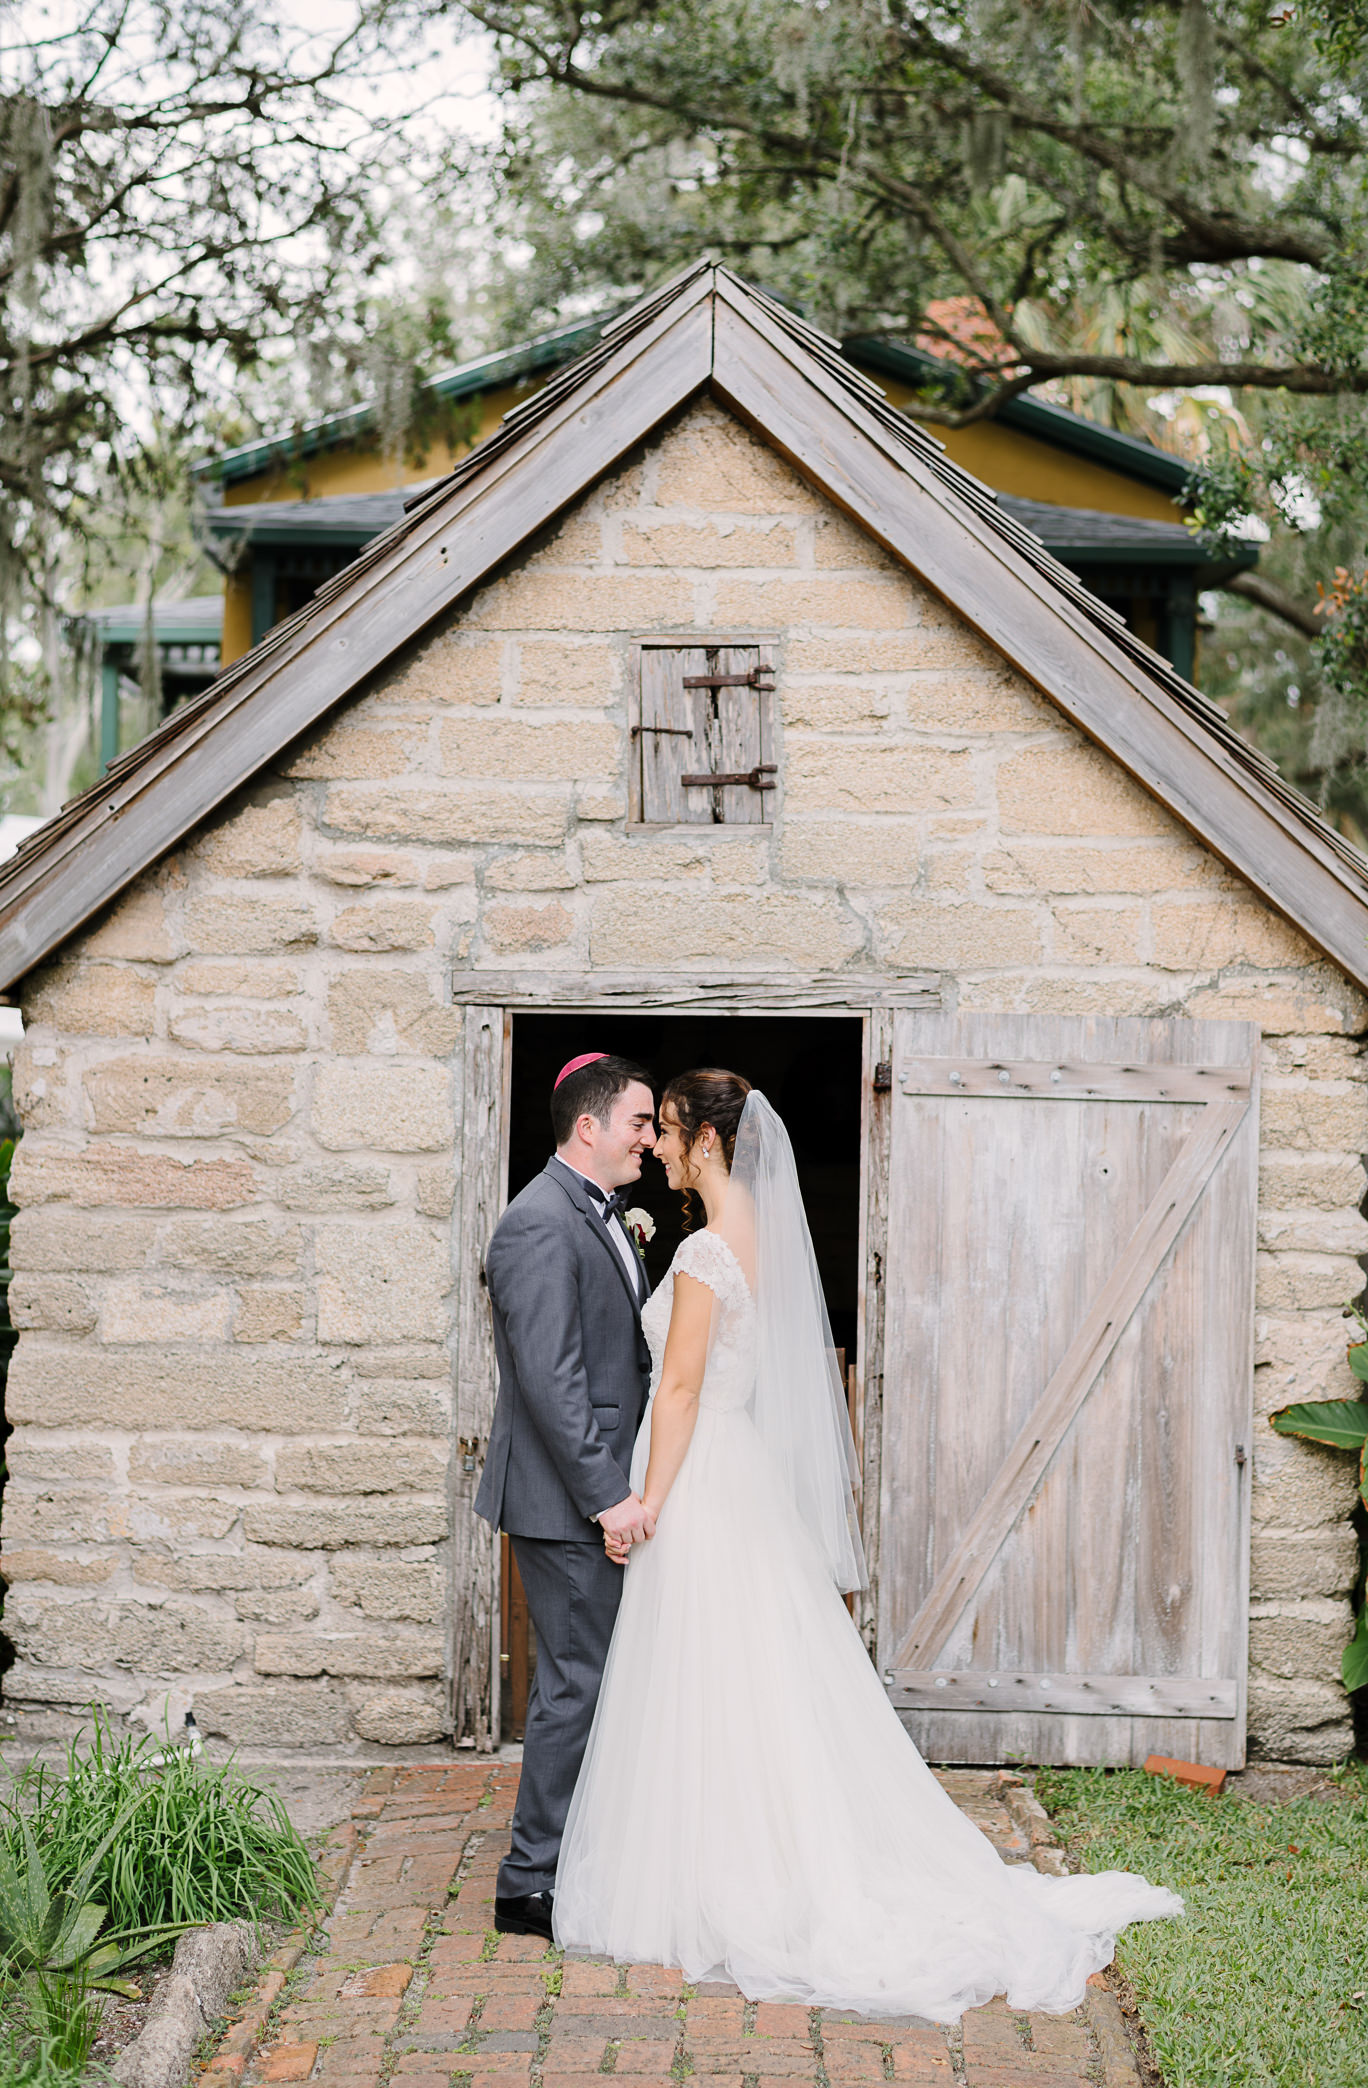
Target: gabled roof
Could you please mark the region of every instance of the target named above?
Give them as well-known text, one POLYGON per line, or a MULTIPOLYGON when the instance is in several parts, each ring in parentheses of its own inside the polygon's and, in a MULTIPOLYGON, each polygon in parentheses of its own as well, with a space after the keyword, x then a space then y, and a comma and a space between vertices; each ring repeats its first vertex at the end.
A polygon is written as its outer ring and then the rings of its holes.
POLYGON ((0 987, 10 986, 429 626, 453 610, 520 548, 695 396, 708 391, 929 586, 1086 733, 1353 978, 1368 986, 1368 864, 1229 724, 1224 715, 1143 644, 978 483, 844 360, 838 345, 714 263, 699 263, 613 324, 576 364, 556 375, 317 595, 38 832, 0 876, 0 987))

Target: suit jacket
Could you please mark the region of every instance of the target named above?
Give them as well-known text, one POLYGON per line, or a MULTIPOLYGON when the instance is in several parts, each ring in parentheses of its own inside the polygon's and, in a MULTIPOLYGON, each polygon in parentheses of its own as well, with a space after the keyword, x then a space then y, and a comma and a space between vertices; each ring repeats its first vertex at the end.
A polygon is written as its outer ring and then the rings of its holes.
POLYGON ((500 1387, 475 1512, 511 1534, 537 1538, 600 1541, 590 1518, 627 1497, 631 1456, 649 1388, 650 1360, 631 1278, 598 1206, 575 1171, 554 1158, 505 1210, 488 1247, 484 1269, 492 1308, 500 1387))

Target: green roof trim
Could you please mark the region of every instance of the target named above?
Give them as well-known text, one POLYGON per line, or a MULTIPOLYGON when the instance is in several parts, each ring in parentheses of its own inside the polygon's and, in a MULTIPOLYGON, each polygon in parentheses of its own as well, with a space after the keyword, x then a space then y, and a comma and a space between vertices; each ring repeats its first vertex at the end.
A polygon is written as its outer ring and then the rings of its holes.
MULTIPOLYGON (((521 379, 540 376, 574 359, 592 345, 612 315, 598 314, 514 347, 472 360, 430 379, 426 388, 436 397, 450 402, 514 384, 521 379)), ((261 438, 203 459, 192 467, 195 477, 226 484, 353 440, 373 425, 374 406, 362 403, 270 437, 261 438)))
MULTIPOLYGON (((994 417, 998 423, 1162 489, 1179 499, 1192 476, 1189 463, 1140 438, 1129 436, 1058 405, 1025 393, 1005 403, 994 417)), ((875 336, 852 336, 842 343, 842 353, 853 362, 922 390, 945 386, 953 366, 923 350, 875 336)))
MULTIPOLYGON (((1028 394, 1007 402, 995 416, 999 423, 1181 497, 1191 477, 1189 464, 1150 443, 1028 394)), ((610 311, 581 320, 501 351, 473 359, 429 380, 428 389, 438 399, 453 401, 543 376, 572 360, 590 347, 616 314, 610 311)), ((261 438, 200 460, 193 468, 196 477, 225 485, 353 440, 374 424, 374 406, 362 403, 270 437, 261 438)), ((923 390, 945 386, 957 374, 951 365, 925 351, 878 336, 858 334, 841 343, 841 353, 851 363, 923 390)))
MULTIPOLYGON (((159 644, 216 644, 220 641, 223 617, 223 595, 197 596, 174 602, 157 602, 154 606, 154 632, 159 644)), ((141 644, 146 631, 146 609, 144 605, 122 604, 97 607, 68 616, 64 621, 73 628, 84 625, 92 629, 105 647, 141 644)))

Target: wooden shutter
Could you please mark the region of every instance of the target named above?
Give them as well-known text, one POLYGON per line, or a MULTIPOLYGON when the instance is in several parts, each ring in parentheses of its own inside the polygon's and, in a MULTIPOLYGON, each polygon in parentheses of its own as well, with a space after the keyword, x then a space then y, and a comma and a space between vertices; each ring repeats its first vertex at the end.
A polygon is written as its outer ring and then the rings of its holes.
POLYGON ((707 774, 756 774, 757 785, 772 758, 769 695, 772 649, 758 644, 675 646, 641 646, 639 716, 635 724, 634 816, 648 824, 760 823, 769 820, 769 789, 734 783, 713 788, 684 784, 683 777, 707 774))
POLYGON ((1243 1761, 1257 1136, 1255 1028, 1249 1024, 1013 1017, 954 1018, 907 1013, 896 1019, 885 1294, 878 1658, 893 1700, 925 1754, 940 1761, 1136 1762, 1152 1751, 1234 1767, 1243 1761))

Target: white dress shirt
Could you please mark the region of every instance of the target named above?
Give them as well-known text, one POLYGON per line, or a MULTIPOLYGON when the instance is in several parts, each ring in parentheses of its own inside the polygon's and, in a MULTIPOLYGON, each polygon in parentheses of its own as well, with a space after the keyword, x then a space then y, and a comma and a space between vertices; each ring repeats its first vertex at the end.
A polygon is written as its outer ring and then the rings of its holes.
MULTIPOLYGON (((613 1242, 628 1271, 634 1295, 640 1302, 643 1294, 640 1259, 627 1231, 621 1213, 613 1213, 616 1225, 610 1220, 605 1220, 613 1242)), ((580 1170, 562 1159, 562 1163, 590 1186, 597 1199, 601 1199, 609 1193, 580 1170)))

